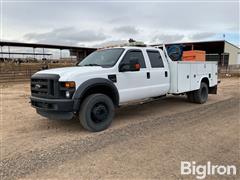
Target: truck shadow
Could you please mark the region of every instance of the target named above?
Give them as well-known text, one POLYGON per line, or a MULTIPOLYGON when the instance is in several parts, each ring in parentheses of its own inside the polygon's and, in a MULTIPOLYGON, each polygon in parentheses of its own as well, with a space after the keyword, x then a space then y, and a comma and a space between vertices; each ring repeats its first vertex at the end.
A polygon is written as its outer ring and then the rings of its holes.
POLYGON ((118 120, 127 120, 130 118, 137 118, 144 119, 148 117, 166 115, 170 113, 178 112, 179 108, 182 109, 179 107, 189 107, 193 105, 193 104, 188 102, 186 97, 184 96, 169 96, 160 99, 152 100, 148 100, 146 101, 128 105, 120 107, 116 112, 116 114, 115 118, 118 120))
MULTIPOLYGON (((160 99, 152 100, 148 100, 124 105, 117 109, 116 112, 115 117, 112 124, 110 128, 117 128, 122 125, 133 122, 145 120, 149 118, 159 117, 167 115, 172 113, 179 112, 179 110, 183 110, 187 108, 188 107, 197 106, 197 104, 193 104, 188 102, 185 96, 169 96, 160 99)), ((52 120, 44 119, 44 121, 37 125, 39 130, 41 129, 50 130, 61 131, 72 132, 80 133, 78 132, 83 131, 88 132, 81 127, 79 120, 76 117, 75 119, 69 120, 52 120)))

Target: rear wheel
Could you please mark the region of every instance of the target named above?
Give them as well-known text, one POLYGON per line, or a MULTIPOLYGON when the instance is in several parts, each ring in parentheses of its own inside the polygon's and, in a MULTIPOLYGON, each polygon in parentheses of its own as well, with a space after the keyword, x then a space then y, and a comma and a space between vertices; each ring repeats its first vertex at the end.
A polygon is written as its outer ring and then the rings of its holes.
POLYGON ((195 104, 196 103, 202 104, 206 102, 208 98, 208 87, 206 83, 202 82, 200 86, 200 89, 195 91, 193 91, 193 96, 195 104))
POLYGON ((192 90, 191 92, 187 92, 187 97, 189 102, 194 102, 194 92, 192 90))
POLYGON ((90 131, 95 132, 101 131, 107 129, 110 125, 114 116, 115 109, 112 100, 107 96, 103 94, 92 94, 87 97, 82 104, 81 107, 79 114, 79 117, 81 125, 86 129, 90 131))

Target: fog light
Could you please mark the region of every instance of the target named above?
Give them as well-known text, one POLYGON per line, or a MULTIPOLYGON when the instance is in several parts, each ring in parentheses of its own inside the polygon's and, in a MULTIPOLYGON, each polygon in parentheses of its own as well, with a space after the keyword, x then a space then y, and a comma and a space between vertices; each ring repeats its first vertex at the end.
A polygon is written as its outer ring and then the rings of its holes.
POLYGON ((68 91, 66 91, 65 96, 66 94, 66 98, 70 98, 70 92, 68 91))

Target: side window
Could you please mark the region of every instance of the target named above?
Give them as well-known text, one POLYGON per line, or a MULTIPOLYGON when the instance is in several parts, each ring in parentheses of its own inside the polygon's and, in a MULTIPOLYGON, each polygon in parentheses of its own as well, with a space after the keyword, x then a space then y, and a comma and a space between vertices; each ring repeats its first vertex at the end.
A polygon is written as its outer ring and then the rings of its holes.
POLYGON ((146 66, 144 58, 142 52, 138 50, 131 50, 127 52, 124 57, 122 61, 121 60, 121 64, 124 63, 128 64, 129 63, 131 59, 137 59, 135 58, 139 59, 139 62, 141 66, 141 68, 146 68, 146 66))
POLYGON ((152 68, 157 68, 164 67, 164 66, 160 53, 157 51, 147 51, 147 52, 151 65, 152 68))

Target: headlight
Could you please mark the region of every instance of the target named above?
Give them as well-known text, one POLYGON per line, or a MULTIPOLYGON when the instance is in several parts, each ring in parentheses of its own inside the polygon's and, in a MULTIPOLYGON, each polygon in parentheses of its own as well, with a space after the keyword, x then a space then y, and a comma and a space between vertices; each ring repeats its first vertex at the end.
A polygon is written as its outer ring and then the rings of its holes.
POLYGON ((70 92, 68 91, 65 92, 66 98, 70 98, 71 96, 70 92))
POLYGON ((76 89, 76 83, 73 81, 66 81, 64 82, 60 82, 60 92, 59 92, 61 97, 67 98, 70 99, 73 95, 76 89))

